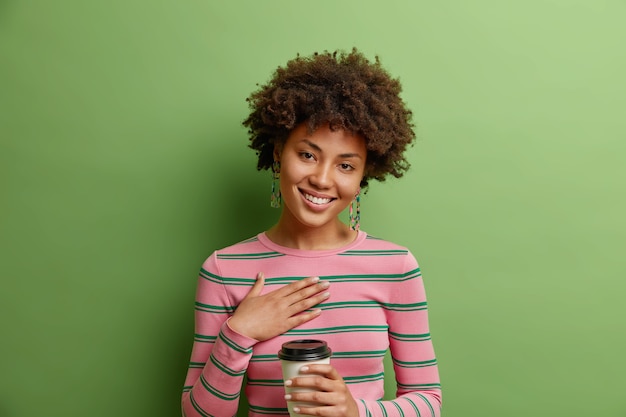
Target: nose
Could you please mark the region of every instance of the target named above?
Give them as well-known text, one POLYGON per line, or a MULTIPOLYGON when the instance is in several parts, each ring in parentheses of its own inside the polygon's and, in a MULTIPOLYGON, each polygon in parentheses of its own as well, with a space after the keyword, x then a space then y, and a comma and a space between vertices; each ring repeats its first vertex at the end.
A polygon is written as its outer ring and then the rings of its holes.
POLYGON ((318 164, 309 179, 310 183, 317 188, 322 189, 326 189, 331 187, 333 182, 333 171, 332 166, 325 164, 318 164))

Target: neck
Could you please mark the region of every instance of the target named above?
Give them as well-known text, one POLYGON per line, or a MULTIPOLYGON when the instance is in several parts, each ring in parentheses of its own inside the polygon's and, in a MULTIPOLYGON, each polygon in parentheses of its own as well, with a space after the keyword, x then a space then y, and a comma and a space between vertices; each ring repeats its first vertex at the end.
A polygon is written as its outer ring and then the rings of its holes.
POLYGON ((330 224, 317 227, 309 227, 297 222, 289 221, 283 213, 276 225, 275 225, 266 232, 267 237, 275 243, 282 246, 298 249, 307 250, 324 250, 340 248, 352 242, 357 237, 358 232, 351 229, 338 219, 330 224))

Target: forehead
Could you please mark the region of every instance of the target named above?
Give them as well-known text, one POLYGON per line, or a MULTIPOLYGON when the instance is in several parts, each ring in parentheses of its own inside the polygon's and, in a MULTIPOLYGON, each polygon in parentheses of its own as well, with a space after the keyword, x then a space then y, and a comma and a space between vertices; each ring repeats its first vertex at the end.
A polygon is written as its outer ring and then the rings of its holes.
POLYGON ((294 146, 298 144, 305 144, 319 149, 320 151, 330 153, 353 153, 364 157, 366 154, 366 147, 365 140, 362 135, 341 129, 333 130, 327 125, 322 125, 312 132, 308 131, 307 125, 304 123, 299 125, 290 132, 286 142, 286 146, 294 146))

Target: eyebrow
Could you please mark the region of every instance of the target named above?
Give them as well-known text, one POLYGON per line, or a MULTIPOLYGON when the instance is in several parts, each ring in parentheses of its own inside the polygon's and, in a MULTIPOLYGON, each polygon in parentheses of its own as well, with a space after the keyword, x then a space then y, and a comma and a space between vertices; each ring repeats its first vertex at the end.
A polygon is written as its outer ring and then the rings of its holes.
MULTIPOLYGON (((323 150, 316 144, 307 139, 303 139, 303 141, 315 150, 319 152, 323 152, 323 150)), ((361 159, 363 158, 357 153, 344 153, 339 155, 339 157, 344 158, 351 158, 355 157, 361 159)))

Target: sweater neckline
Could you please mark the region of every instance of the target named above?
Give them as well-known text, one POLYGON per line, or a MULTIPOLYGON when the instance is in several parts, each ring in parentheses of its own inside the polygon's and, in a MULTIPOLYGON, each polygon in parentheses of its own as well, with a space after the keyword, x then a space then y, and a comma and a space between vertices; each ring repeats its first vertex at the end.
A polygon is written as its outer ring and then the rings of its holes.
POLYGON ((359 230, 356 238, 348 244, 338 248, 319 250, 306 250, 287 247, 279 245, 272 241, 267 237, 265 232, 261 232, 257 236, 259 242, 270 250, 286 255, 311 258, 318 257, 323 257, 335 255, 349 250, 361 244, 367 238, 367 233, 363 231, 359 230))

